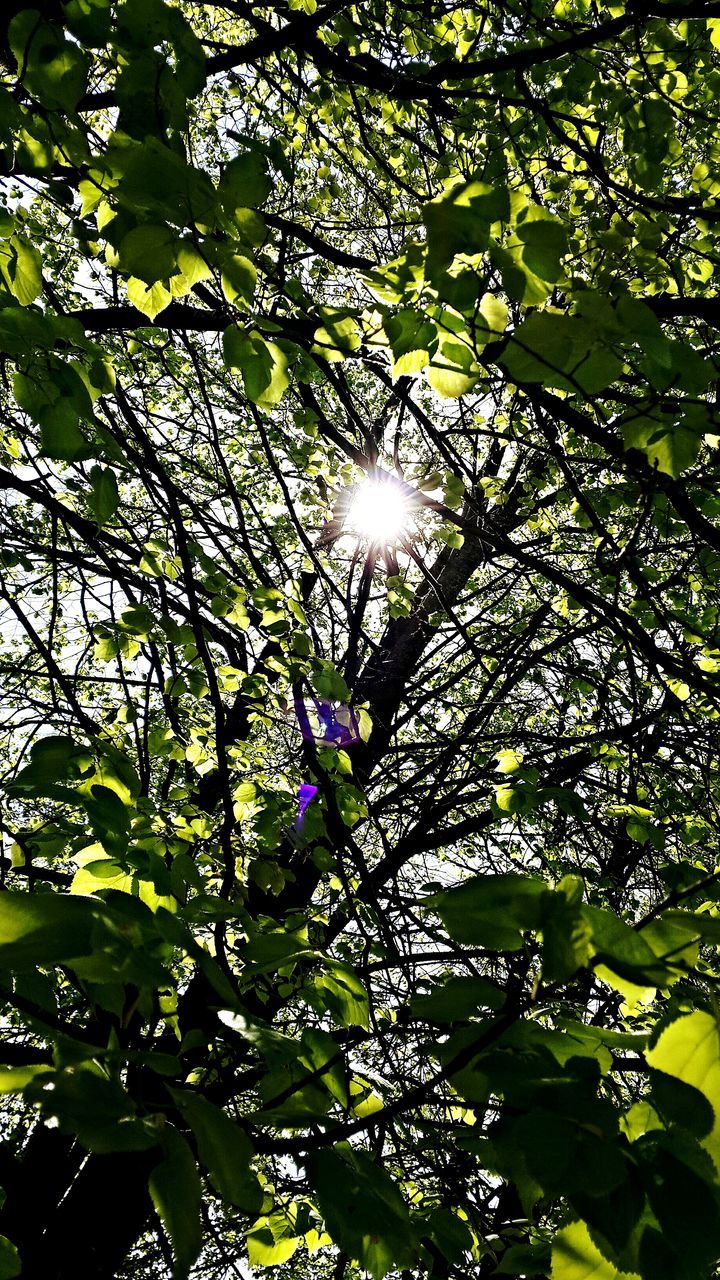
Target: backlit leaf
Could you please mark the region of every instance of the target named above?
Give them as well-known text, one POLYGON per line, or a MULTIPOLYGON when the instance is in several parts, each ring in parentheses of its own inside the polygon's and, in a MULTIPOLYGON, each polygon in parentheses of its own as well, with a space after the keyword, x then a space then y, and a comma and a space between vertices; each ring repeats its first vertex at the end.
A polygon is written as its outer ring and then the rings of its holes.
POLYGON ((175 1265, 174 1280, 186 1280, 201 1248, 201 1226, 200 1222, 201 1186, 194 1158, 186 1140, 169 1124, 164 1130, 162 1158, 151 1172, 148 1185, 153 1204, 170 1241, 175 1265))

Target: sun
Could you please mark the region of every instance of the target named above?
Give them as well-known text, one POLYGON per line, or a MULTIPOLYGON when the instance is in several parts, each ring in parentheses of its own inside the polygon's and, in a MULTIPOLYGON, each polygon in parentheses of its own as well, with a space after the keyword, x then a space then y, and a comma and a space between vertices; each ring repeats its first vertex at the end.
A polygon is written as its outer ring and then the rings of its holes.
POLYGON ((358 485, 352 498, 345 522, 345 531, 366 539, 372 544, 383 546, 396 544, 406 533, 410 514, 408 499, 401 486, 391 477, 367 478, 358 485))

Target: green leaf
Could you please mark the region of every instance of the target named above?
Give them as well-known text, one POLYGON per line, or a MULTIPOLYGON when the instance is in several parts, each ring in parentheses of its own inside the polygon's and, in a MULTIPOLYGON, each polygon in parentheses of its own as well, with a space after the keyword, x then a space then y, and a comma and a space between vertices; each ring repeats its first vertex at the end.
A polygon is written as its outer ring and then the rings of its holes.
POLYGON ((662 1031, 655 1046, 645 1051, 645 1058, 649 1066, 699 1090, 704 1095, 713 1111, 714 1120, 710 1134, 702 1142, 720 1172, 720 1034, 716 1018, 701 1010, 696 1010, 688 1015, 678 1018, 662 1031))
POLYGON ((248 1260, 251 1267, 277 1266, 289 1260, 297 1250, 303 1238, 295 1233, 295 1227, 289 1214, 276 1212, 258 1219, 247 1235, 247 1246, 248 1260))
POLYGON ((344 310, 324 307, 319 310, 324 323, 314 331, 314 344, 311 350, 312 354, 321 356, 328 362, 342 361, 346 355, 358 349, 362 343, 362 337, 355 317, 344 310))
POLYGON ((132 277, 127 281, 127 292, 130 303, 151 320, 152 320, 168 306, 172 300, 172 293, 161 283, 156 283, 148 286, 140 279, 132 277))
POLYGON ((512 749, 508 749, 502 751, 497 754, 496 758, 498 762, 496 768, 500 772, 504 774, 512 774, 518 771, 522 763, 523 756, 512 749))
MULTIPOLYGON (((212 276, 212 270, 202 253, 194 243, 188 240, 179 240, 177 244, 177 266, 183 281, 188 288, 212 276)), ((176 277, 171 278, 171 286, 176 278, 176 277)))
POLYGON ((592 944, 595 954, 595 963, 605 967, 626 981, 636 985, 652 987, 665 984, 669 975, 668 967, 659 960, 655 952, 640 934, 611 911, 587 905, 582 910, 592 929, 592 944))
POLYGON ((661 415, 655 417, 642 414, 620 422, 625 450, 636 449, 643 453, 652 467, 676 479, 696 461, 700 449, 701 435, 691 426, 682 421, 670 422, 661 415))
POLYGON ((668 1125, 673 1123, 681 1126, 700 1139, 707 1137, 712 1130, 715 1122, 715 1113, 707 1097, 696 1087, 681 1080, 676 1076, 655 1070, 650 1072, 650 1102, 655 1111, 668 1125))
POLYGON ((52 1071, 48 1066, 35 1065, 31 1066, 12 1067, 0 1066, 0 1095, 12 1093, 20 1093, 39 1075, 48 1074, 52 1071))
POLYGON ((0 1280, 13 1280, 13 1278, 21 1274, 21 1262, 19 1254, 14 1244, 4 1236, 0 1236, 0 1280))
POLYGON ((190 1126, 196 1139, 199 1158, 208 1171, 212 1184, 223 1198, 246 1213, 257 1213, 262 1205, 263 1191, 251 1167, 253 1151, 249 1140, 243 1130, 218 1107, 203 1097, 184 1091, 171 1090, 172 1095, 190 1126))
POLYGON ((511 1245, 503 1254, 500 1263, 495 1269, 494 1275, 516 1275, 523 1276, 546 1275, 550 1266, 550 1248, 545 1242, 532 1245, 528 1244, 511 1245))
POLYGON ((554 311, 546 310, 531 315, 515 330, 502 358, 511 378, 518 382, 541 382, 546 386, 579 391, 587 395, 595 395, 616 380, 622 370, 622 363, 615 355, 595 342, 593 329, 580 317, 570 316, 554 311))
POLYGON ((107 523, 115 513, 119 504, 119 494, 116 476, 112 469, 95 466, 91 469, 90 476, 92 488, 88 500, 88 505, 99 525, 107 523))
POLYGON ((64 6, 64 18, 70 31, 83 44, 96 48, 102 48, 107 44, 111 29, 111 0, 69 0, 64 6))
POLYGON ((313 674, 312 679, 313 686, 322 698, 345 704, 349 702, 351 697, 350 689, 341 673, 328 661, 324 661, 313 674))
POLYGON ((551 1280, 622 1280, 626 1276, 626 1272, 621 1272, 602 1254, 593 1241, 585 1222, 577 1221, 565 1227, 556 1234, 552 1248, 552 1257, 551 1280))
POLYGON ((520 782, 513 785, 502 785, 495 790, 494 803, 500 812, 515 815, 521 815, 531 812, 538 802, 538 793, 535 787, 520 782))
POLYGON ((119 1151, 147 1150, 157 1144, 159 1137, 157 1128, 146 1124, 135 1116, 135 1107, 131 1099, 118 1082, 107 1077, 102 1070, 87 1062, 89 1051, 87 1046, 71 1041, 63 1041, 55 1050, 56 1061, 67 1061, 67 1069, 39 1075, 26 1087, 25 1096, 28 1101, 37 1105, 45 1121, 58 1127, 61 1132, 76 1135, 87 1149, 99 1155, 119 1151))
POLYGON ((89 761, 86 750, 76 744, 72 738, 61 735, 49 735, 36 741, 31 747, 29 763, 22 769, 8 786, 12 792, 36 797, 51 794, 46 788, 55 783, 67 780, 78 775, 78 766, 89 761))
POLYGON ((271 183, 267 173, 267 163, 263 156, 255 152, 247 152, 232 159, 225 167, 219 185, 219 195, 224 205, 232 212, 237 208, 259 208, 267 199, 271 191, 271 183))
POLYGON ((86 54, 76 44, 66 40, 60 26, 42 21, 37 10, 26 9, 15 15, 8 28, 8 39, 25 86, 46 108, 72 110, 86 89, 89 61, 86 54))
POLYGON ((41 439, 43 454, 48 457, 66 460, 77 460, 92 456, 93 450, 87 443, 78 428, 79 419, 93 420, 92 402, 86 386, 76 366, 52 358, 35 360, 26 371, 18 371, 13 378, 13 392, 18 403, 42 428, 41 439))
POLYGON ((428 362, 431 350, 435 349, 437 342, 437 333, 435 325, 426 319, 423 314, 411 308, 406 308, 385 319, 383 326, 393 354, 393 378, 418 373, 423 369, 428 362))
POLYGON ((542 269, 551 272, 552 280, 545 279, 532 270, 528 262, 533 260, 533 256, 518 235, 512 234, 502 245, 491 239, 489 249, 489 256, 493 264, 500 270, 503 287, 511 298, 526 306, 536 306, 544 302, 552 292, 554 282, 560 274, 559 263, 559 254, 556 268, 554 255, 538 261, 542 269))
POLYGON ((542 925, 543 935, 543 973, 549 981, 566 981, 581 967, 587 964, 593 952, 592 928, 582 906, 583 882, 577 878, 569 876, 562 880, 553 894, 548 894, 544 901, 542 925))
POLYGON ((342 1144, 332 1149, 312 1154, 306 1162, 308 1176, 317 1196, 319 1207, 332 1240, 376 1280, 382 1280, 388 1271, 413 1266, 415 1254, 413 1235, 408 1209, 397 1185, 387 1172, 364 1151, 342 1144))
POLYGON ((0 350, 12 356, 24 355, 30 348, 49 349, 54 345, 55 339, 54 327, 48 319, 35 311, 7 305, 0 312, 0 350))
MULTIPOLYGON (((720 918, 703 913, 694 913, 677 910, 667 910, 662 913, 662 920, 677 927, 688 936, 695 938, 702 939, 717 945, 720 941, 720 918)), ((680 883, 676 886, 684 889, 689 887, 693 880, 699 878, 700 873, 697 867, 690 868, 688 863, 685 867, 690 869, 691 876, 686 883, 680 883)), ((676 885, 671 885, 674 890, 676 885)))
POLYGON ((438 1206, 431 1211, 424 1225, 429 1237, 448 1261, 457 1265, 463 1261, 463 1255, 472 1251, 473 1237, 467 1222, 452 1210, 438 1206))
POLYGON ((327 971, 315 978, 315 986, 325 1007, 342 1026, 359 1026, 367 1030, 369 1023, 369 1008, 367 991, 352 967, 346 963, 328 957, 324 961, 327 971))
POLYGON ((257 281, 257 271, 251 260, 240 254, 230 254, 223 259, 221 282, 223 291, 227 301, 234 304, 238 302, 248 304, 252 301, 257 281))
POLYGON ((50 966, 91 954, 99 916, 95 904, 69 895, 46 893, 27 894, 5 891, 0 896, 0 966, 14 972, 32 970, 38 966, 50 966))
POLYGON ((444 1023, 473 1017, 482 1009, 498 1010, 504 1005, 506 997, 504 992, 487 979, 480 977, 453 977, 427 994, 415 996, 410 1003, 414 1016, 436 1022, 444 1023))
POLYGON ((287 356, 276 344, 263 338, 257 331, 247 333, 238 326, 230 326, 223 335, 223 352, 226 366, 231 369, 237 368, 241 370, 246 394, 250 400, 262 407, 271 408, 280 401, 290 380, 287 370, 287 356))
POLYGON ((299 1061, 293 1060, 273 1068, 263 1076, 258 1085, 258 1093, 262 1101, 262 1112, 269 1122, 283 1128, 304 1128, 307 1124, 323 1119, 331 1104, 331 1097, 321 1083, 309 1077, 310 1073, 299 1061))
POLYGON ((93 784, 90 788, 90 794, 83 794, 81 798, 90 819, 94 834, 101 840, 110 853, 122 854, 127 846, 127 836, 131 825, 132 812, 112 789, 99 784, 93 784))
POLYGON ((425 905, 433 907, 439 914, 447 931, 455 941, 489 947, 500 950, 518 950, 522 944, 522 930, 539 928, 542 921, 542 898, 547 888, 541 880, 510 873, 498 875, 480 875, 458 886, 425 900, 425 905))
POLYGON ((305 1028, 302 1034, 301 1041, 303 1051, 300 1060, 311 1072, 318 1072, 317 1081, 324 1088, 346 1109, 350 1106, 350 1095, 348 1090, 347 1067, 341 1049, 330 1034, 316 1028, 305 1028))
POLYGON ((13 235, 0 246, 0 271, 7 287, 22 306, 28 306, 42 293, 42 262, 39 252, 23 235, 13 235))
POLYGON ((92 456, 93 451, 89 446, 83 435, 74 423, 69 421, 65 423, 54 422, 43 424, 41 430, 41 443, 43 456, 56 460, 69 461, 80 461, 92 456))
MULTIPOLYGON (((308 952, 308 944, 301 935, 282 931, 276 933, 260 934, 239 950, 240 957, 246 966, 250 966, 254 973, 271 972, 282 967, 292 960, 308 952)), ((253 784, 242 784, 246 786, 253 784)))
POLYGON ((505 332, 508 320, 508 309, 506 303, 501 299, 490 293, 484 293, 480 299, 478 306, 478 314, 475 318, 475 326, 474 331, 476 344, 480 347, 505 332))
POLYGON ((150 1174, 148 1185, 153 1204, 170 1241, 174 1259, 174 1280, 186 1280, 201 1248, 202 1240, 200 1213, 202 1194, 201 1184, 194 1158, 186 1141, 172 1126, 166 1125, 163 1138, 164 1156, 150 1174))
POLYGON ((456 398, 471 391, 478 380, 480 370, 473 351, 469 344, 456 334, 440 330, 438 344, 426 373, 428 384, 441 396, 451 398, 456 398))
POLYGON ((97 358, 88 367, 77 365, 77 372, 84 382, 93 401, 100 395, 114 392, 116 385, 116 377, 114 368, 110 360, 97 358))
POLYGON ((123 238, 118 249, 121 269, 132 277, 136 277, 149 286, 165 280, 176 272, 178 268, 179 241, 174 231, 163 225, 145 224, 132 229, 123 238))
POLYGON ((522 221, 518 221, 515 232, 517 238, 523 245, 520 256, 523 266, 542 281, 554 283, 561 277, 561 260, 567 250, 567 237, 565 229, 561 223, 544 209, 530 206, 522 221))
POLYGON ((122 179, 112 194, 136 218, 144 214, 183 228, 193 224, 205 230, 215 225, 217 200, 215 188, 206 173, 189 165, 181 155, 164 145, 156 138, 149 136, 141 143, 133 143, 110 155, 122 179))
POLYGON ((643 1171, 649 1205, 658 1224, 659 1232, 652 1226, 643 1234, 639 1252, 640 1265, 644 1273, 705 1275, 715 1266, 720 1250, 720 1199, 712 1163, 699 1161, 697 1148, 675 1129, 666 1134, 658 1130, 646 1133, 633 1144, 633 1153, 643 1171))
POLYGON ((508 190, 504 187, 493 187, 481 181, 470 181, 454 188, 439 199, 423 206, 423 217, 427 231, 427 275, 431 281, 453 262, 454 258, 460 253, 473 257, 483 252, 488 244, 490 226, 495 222, 509 217, 510 209, 508 190))

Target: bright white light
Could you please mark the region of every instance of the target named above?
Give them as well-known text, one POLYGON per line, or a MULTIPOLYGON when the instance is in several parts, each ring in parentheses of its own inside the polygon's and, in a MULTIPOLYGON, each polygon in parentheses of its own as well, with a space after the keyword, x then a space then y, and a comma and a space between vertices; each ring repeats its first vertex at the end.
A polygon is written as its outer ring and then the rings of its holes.
POLYGON ((346 530, 377 544, 384 546, 397 542, 406 531, 409 516, 408 499, 400 486, 389 477, 364 480, 357 488, 351 502, 345 525, 346 530))

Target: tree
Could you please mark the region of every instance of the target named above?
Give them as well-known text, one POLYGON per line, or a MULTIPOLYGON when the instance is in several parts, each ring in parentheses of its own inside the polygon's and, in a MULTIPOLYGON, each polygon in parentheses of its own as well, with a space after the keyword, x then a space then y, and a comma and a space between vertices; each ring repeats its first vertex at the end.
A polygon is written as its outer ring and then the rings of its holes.
POLYGON ((224 1276, 275 1266, 287 1277, 553 1275, 553 1280, 705 1280, 720 1259, 719 809, 720 515, 717 417, 720 8, 714 0, 642 3, 281 0, 271 6, 243 0, 54 0, 31 9, 6 3, 2 20, 0 269, 3 771, 0 955, 3 999, 0 1275, 9 1277, 224 1276))

